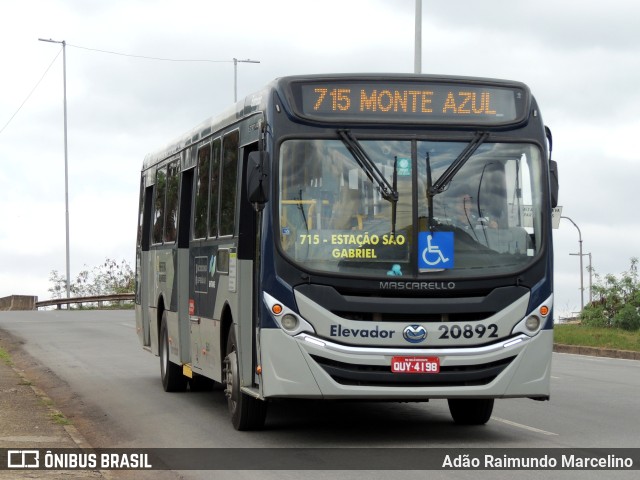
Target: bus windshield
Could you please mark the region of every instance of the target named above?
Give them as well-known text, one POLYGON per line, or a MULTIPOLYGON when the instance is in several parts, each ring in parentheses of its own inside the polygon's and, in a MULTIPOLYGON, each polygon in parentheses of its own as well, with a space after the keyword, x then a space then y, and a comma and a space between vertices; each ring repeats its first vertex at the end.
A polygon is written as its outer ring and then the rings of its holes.
POLYGON ((498 143, 486 141, 478 146, 455 174, 435 192, 432 187, 469 146, 469 141, 398 140, 394 139, 360 140, 358 144, 398 195, 396 202, 387 201, 381 189, 382 182, 374 180, 340 139, 293 139, 281 143, 278 170, 278 203, 280 248, 288 259, 306 270, 369 277, 401 276, 414 278, 432 274, 475 277, 511 273, 524 267, 539 253, 541 246, 541 181, 542 175, 541 154, 537 146, 526 143, 498 143))

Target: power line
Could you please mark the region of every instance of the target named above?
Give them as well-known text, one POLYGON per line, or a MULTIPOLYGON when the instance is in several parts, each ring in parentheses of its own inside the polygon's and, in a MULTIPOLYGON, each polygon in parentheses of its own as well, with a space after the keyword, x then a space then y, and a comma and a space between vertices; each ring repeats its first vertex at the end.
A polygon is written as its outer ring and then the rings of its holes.
POLYGON ((39 80, 16 111, 10 118, 4 126, 0 130, 0 135, 4 131, 23 107, 37 88, 44 78, 62 51, 62 48, 56 55, 39 80))
POLYGON ((155 57, 124 53, 92 48, 69 44, 67 42, 67 46, 68 46, 84 50, 91 51, 108 54, 142 59, 159 61, 178 62, 195 62, 218 63, 230 63, 234 60, 222 60, 200 59, 178 59, 155 57))
POLYGON ((129 54, 125 53, 87 47, 69 44, 67 43, 68 46, 89 51, 127 57, 139 59, 151 60, 155 61, 178 62, 224 63, 234 63, 234 102, 237 101, 237 63, 260 63, 260 61, 247 59, 241 60, 234 58, 230 60, 193 59, 179 59, 171 58, 153 57, 134 54, 129 54))
MULTIPOLYGON (((246 61, 237 59, 227 60, 195 59, 177 59, 157 57, 146 56, 112 51, 87 47, 66 43, 66 46, 84 50, 120 56, 157 61, 178 62, 190 62, 213 63, 234 63, 237 61, 246 61)), ((0 130, 0 135, 11 122, 31 96, 42 81, 62 50, 60 50, 49 66, 47 68, 42 76, 17 110, 0 130)))

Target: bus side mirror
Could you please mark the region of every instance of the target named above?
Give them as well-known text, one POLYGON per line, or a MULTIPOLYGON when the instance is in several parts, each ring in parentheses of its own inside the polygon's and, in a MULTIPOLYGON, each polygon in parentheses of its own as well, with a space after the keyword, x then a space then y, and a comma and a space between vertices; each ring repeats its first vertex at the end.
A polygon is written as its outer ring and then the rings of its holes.
POLYGON ((263 151, 254 151, 249 153, 248 159, 246 184, 247 188, 247 197, 250 203, 252 203, 257 210, 261 210, 268 201, 268 195, 269 159, 267 152, 263 151))
POLYGON ((550 183, 551 203, 551 207, 553 208, 557 207, 559 199, 559 187, 558 166, 556 161, 551 160, 549 161, 550 183))

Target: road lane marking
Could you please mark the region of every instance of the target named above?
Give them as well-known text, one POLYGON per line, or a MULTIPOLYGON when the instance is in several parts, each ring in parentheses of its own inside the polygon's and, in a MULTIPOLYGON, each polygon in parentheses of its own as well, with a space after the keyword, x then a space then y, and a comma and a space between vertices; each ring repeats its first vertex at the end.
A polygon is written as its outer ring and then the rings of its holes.
POLYGON ((517 423, 509 420, 504 419, 497 417, 492 417, 492 419, 508 425, 527 430, 536 433, 538 433, 549 436, 558 436, 559 434, 547 431, 526 425, 517 423))
POLYGON ((128 328, 135 329, 135 324, 121 323, 120 324, 120 325, 128 328))

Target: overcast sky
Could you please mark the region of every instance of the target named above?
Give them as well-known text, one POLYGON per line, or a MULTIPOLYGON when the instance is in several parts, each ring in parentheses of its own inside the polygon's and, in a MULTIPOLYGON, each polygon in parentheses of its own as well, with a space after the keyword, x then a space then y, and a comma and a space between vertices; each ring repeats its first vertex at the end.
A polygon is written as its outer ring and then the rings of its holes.
MULTIPOLYGON (((38 42, 38 38, 66 40, 71 276, 108 258, 134 263, 140 165, 144 155, 233 103, 233 58, 260 60, 259 64, 238 64, 238 96, 245 96, 276 77, 292 74, 348 72, 413 72, 415 0, 324 0, 317 2, 290 0, 179 1, 175 0, 15 0, 0 3, 0 165, 0 295, 27 294, 49 299, 49 271, 65 272, 65 237, 62 56, 60 44, 38 42), (147 57, 207 62, 160 61, 99 52, 95 50, 147 57), (20 109, 39 79, 41 83, 20 109)), ((581 1, 465 1, 423 0, 422 73, 493 77, 518 80, 529 85, 554 136, 554 156, 560 167, 560 203, 582 232, 584 253, 592 252, 593 266, 600 275, 628 270, 631 257, 640 256, 640 216, 637 209, 640 178, 640 28, 640 4, 637 0, 581 1)), ((577 311, 580 306, 580 276, 578 252, 578 230, 566 219, 554 233, 557 316, 577 311)), ((585 269, 585 303, 588 299, 588 274, 585 269)))

